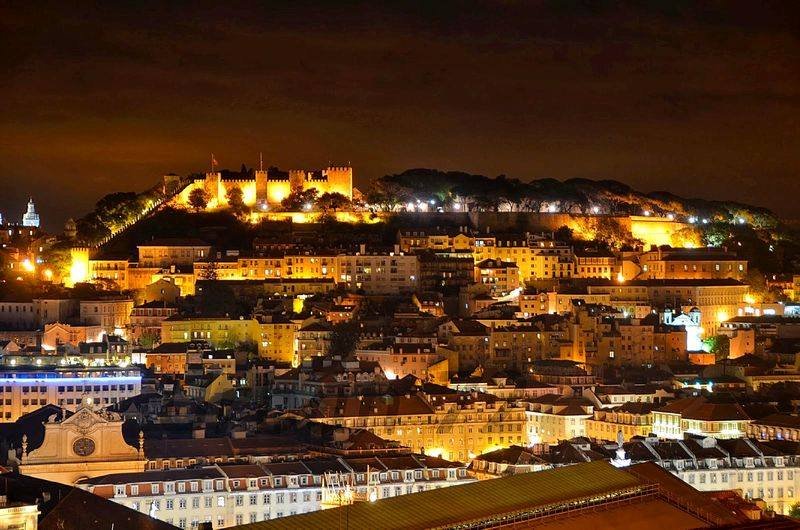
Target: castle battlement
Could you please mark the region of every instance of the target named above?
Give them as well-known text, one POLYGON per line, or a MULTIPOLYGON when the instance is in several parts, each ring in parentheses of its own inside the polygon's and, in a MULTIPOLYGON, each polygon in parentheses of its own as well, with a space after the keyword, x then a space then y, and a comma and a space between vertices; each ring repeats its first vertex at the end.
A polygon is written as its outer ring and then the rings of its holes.
POLYGON ((352 200, 353 178, 353 171, 351 166, 330 166, 324 169, 316 170, 295 169, 283 171, 273 168, 269 170, 255 170, 253 178, 224 178, 221 172, 207 172, 204 177, 197 177, 174 200, 184 205, 188 204, 188 197, 194 189, 203 189, 208 197, 208 204, 210 208, 223 207, 227 205, 227 195, 233 187, 240 187, 245 204, 252 207, 264 208, 278 205, 296 189, 306 190, 313 188, 321 195, 325 193, 339 193, 352 200))

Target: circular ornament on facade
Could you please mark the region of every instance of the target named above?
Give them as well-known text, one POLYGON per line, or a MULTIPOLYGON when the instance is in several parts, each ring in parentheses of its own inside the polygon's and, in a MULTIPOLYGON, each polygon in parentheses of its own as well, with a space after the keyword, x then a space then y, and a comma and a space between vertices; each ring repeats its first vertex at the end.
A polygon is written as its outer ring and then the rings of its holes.
POLYGON ((75 440, 72 447, 75 454, 81 456, 88 456, 92 454, 95 450, 96 446, 94 441, 90 438, 83 437, 75 440))
POLYGON ((85 431, 89 429, 93 425, 93 421, 90 415, 86 414, 82 414, 76 419, 76 424, 79 430, 85 431))

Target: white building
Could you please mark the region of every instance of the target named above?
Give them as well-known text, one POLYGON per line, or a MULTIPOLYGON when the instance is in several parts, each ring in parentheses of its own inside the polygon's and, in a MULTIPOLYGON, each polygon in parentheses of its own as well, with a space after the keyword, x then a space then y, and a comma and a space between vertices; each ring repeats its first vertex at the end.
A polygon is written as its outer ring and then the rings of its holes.
POLYGON ((800 500, 800 458, 794 445, 784 444, 779 441, 763 442, 747 438, 722 440, 709 437, 688 437, 682 441, 648 438, 630 442, 623 445, 627 455, 633 462, 654 461, 700 491, 740 490, 747 499, 761 499, 778 513, 787 514, 793 505, 800 500))
POLYGON ((47 404, 52 404, 70 410, 76 410, 86 396, 91 398, 93 405, 106 406, 141 393, 141 372, 135 368, 97 367, 80 367, 58 367, 30 366, 17 368, 7 367, 0 368, 0 422, 14 422, 22 415, 38 409, 47 404))
POLYGON ((330 457, 270 463, 219 465, 204 467, 115 474, 90 479, 76 485, 93 493, 182 528, 196 529, 203 522, 211 522, 214 529, 267 520, 319 510, 331 499, 331 492, 342 492, 345 498, 379 499, 472 482, 463 464, 420 455, 405 454, 364 458, 330 457))
POLYGON ((35 210, 34 200, 31 197, 27 205, 27 210, 25 214, 23 214, 22 221, 22 225, 26 227, 40 227, 40 221, 39 214, 35 210))
POLYGON ((525 414, 529 444, 552 443, 586 435, 586 421, 593 417, 593 406, 588 399, 554 394, 548 394, 541 397, 519 402, 525 406, 525 414))

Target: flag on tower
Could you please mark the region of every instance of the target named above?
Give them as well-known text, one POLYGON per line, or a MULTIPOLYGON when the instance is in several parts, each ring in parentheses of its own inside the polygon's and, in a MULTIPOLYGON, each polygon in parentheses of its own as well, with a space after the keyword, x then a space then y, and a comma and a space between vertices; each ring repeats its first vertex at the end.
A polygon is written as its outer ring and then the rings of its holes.
POLYGON ((211 168, 213 173, 214 168, 218 165, 218 163, 213 154, 212 152, 211 155, 211 168))

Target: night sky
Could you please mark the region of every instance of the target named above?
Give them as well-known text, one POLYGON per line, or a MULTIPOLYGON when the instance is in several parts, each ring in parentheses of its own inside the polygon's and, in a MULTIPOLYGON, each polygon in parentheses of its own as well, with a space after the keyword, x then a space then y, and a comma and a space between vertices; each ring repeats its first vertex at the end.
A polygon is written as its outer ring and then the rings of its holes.
POLYGON ((330 163, 353 163, 358 186, 378 176, 412 167, 429 167, 522 178, 614 178, 646 191, 667 189, 680 195, 739 200, 767 206, 784 215, 800 218, 796 205, 800 192, 800 2, 576 2, 435 2, 412 3, 286 2, 260 6, 219 1, 218 5, 139 3, 139 7, 45 4, 0 7, 1 49, 0 213, 18 219, 28 195, 34 195, 47 228, 59 230, 67 216, 82 216, 100 196, 113 191, 143 190, 167 172, 186 173, 206 170, 211 151, 223 167, 254 166, 261 150, 267 163, 284 167, 318 168, 330 163))

